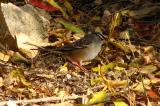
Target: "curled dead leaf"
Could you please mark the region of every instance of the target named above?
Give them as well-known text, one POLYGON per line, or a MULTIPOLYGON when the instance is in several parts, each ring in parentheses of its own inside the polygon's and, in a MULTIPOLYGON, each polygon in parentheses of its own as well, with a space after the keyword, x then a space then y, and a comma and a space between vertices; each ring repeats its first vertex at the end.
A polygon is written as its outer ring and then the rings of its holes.
POLYGON ((16 51, 20 51, 28 57, 32 58, 36 56, 37 55, 37 51, 35 50, 30 50, 36 48, 35 46, 24 44, 27 42, 32 42, 32 44, 39 45, 42 43, 46 42, 45 39, 47 36, 47 29, 45 25, 47 25, 49 16, 45 12, 41 10, 35 9, 30 5, 26 5, 21 7, 15 6, 14 4, 10 3, 7 4, 1 3, 1 6, 2 14, 0 14, 1 17, 4 16, 4 20, 1 25, 5 25, 1 27, 8 27, 5 29, 5 33, 1 34, 1 37, 0 44, 4 45, 5 48, 7 48, 6 45, 10 48, 9 49, 16 51), (43 16, 45 17, 42 17, 43 16), (6 33, 7 32, 9 33, 6 33))

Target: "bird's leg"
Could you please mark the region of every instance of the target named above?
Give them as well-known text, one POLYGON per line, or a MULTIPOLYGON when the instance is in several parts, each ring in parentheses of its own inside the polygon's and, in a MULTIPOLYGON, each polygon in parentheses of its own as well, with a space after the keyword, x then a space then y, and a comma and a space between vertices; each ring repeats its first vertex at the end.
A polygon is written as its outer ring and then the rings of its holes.
POLYGON ((81 70, 86 71, 87 71, 87 69, 81 65, 80 64, 80 63, 73 59, 67 56, 67 60, 68 60, 74 65, 80 68, 81 70))

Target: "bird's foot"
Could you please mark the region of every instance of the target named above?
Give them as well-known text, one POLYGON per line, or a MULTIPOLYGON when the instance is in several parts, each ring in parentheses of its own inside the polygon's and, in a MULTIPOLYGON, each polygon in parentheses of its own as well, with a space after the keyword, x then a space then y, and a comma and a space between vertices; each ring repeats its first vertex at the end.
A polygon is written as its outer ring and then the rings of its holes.
POLYGON ((81 65, 80 64, 80 63, 74 60, 69 57, 66 58, 71 62, 71 63, 79 68, 83 71, 87 71, 87 69, 81 65))

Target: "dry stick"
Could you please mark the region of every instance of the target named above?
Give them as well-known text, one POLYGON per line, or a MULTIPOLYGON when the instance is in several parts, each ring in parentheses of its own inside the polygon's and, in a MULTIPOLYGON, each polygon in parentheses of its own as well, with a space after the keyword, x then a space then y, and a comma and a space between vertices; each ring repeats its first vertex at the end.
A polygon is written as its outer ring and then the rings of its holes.
POLYGON ((13 68, 19 68, 17 67, 7 63, 5 63, 2 61, 0 61, 0 66, 7 66, 13 68))
POLYGON ((17 100, 11 101, 13 100, 0 102, 0 105, 5 105, 10 102, 12 102, 16 104, 21 103, 28 103, 26 104, 30 103, 34 103, 43 102, 55 101, 59 101, 63 99, 64 100, 70 100, 84 97, 82 96, 68 96, 64 97, 49 97, 36 99, 26 100, 17 100))

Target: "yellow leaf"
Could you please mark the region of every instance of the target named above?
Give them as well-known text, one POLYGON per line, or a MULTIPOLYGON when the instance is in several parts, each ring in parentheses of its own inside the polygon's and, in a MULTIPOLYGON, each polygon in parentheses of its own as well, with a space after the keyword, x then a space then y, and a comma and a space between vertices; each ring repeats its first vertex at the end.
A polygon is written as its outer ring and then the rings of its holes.
POLYGON ((63 73, 67 73, 68 72, 68 68, 67 67, 68 63, 63 64, 65 65, 59 67, 60 71, 59 72, 63 73))
POLYGON ((126 53, 126 54, 131 53, 131 52, 130 48, 123 43, 124 42, 118 42, 109 40, 111 41, 108 43, 110 43, 117 48, 121 49, 122 51, 126 53))
POLYGON ((122 71, 126 69, 123 67, 115 66, 115 68, 114 69, 118 71, 122 71))
POLYGON ((114 31, 115 27, 119 26, 121 24, 122 20, 121 13, 115 13, 112 19, 109 29, 109 38, 111 38, 111 36, 114 31))
POLYGON ((111 83, 114 88, 122 87, 124 87, 122 88, 127 87, 128 83, 127 84, 127 80, 115 80, 117 81, 112 81, 111 83))
POLYGON ((105 91, 102 91, 95 93, 92 98, 91 98, 87 104, 89 105, 97 103, 100 103, 105 101, 107 97, 107 93, 105 91))
POLYGON ((115 13, 113 23, 114 27, 116 27, 120 25, 122 21, 121 13, 115 13))
POLYGON ((119 100, 117 100, 113 102, 115 106, 130 106, 124 102, 125 101, 119 100))
MULTIPOLYGON (((113 68, 116 64, 114 63, 110 63, 106 65, 103 65, 101 68, 101 72, 107 72, 108 70, 113 68)), ((95 72, 99 72, 99 67, 95 67, 91 69, 94 71, 95 72)))
POLYGON ((103 79, 101 78, 93 78, 95 79, 91 79, 91 85, 94 85, 98 83, 103 81, 103 79))

